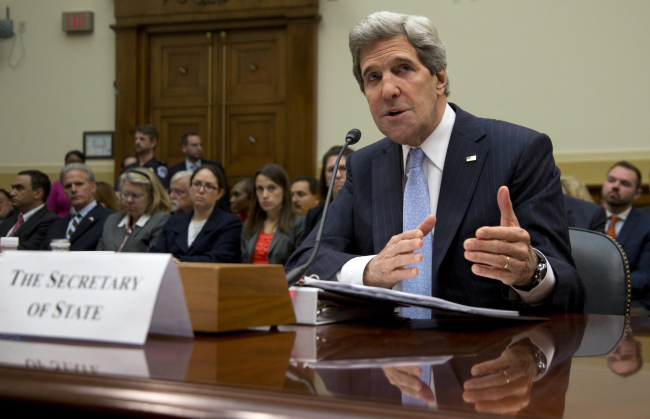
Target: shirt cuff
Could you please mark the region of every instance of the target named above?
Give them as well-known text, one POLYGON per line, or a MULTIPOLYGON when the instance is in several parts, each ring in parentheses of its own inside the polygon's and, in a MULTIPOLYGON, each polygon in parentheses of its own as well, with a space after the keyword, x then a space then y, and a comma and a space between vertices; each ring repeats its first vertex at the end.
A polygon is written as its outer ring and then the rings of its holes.
POLYGON ((550 296, 554 289, 556 281, 553 270, 550 263, 546 257, 547 271, 545 276, 540 283, 536 287, 529 291, 524 291, 511 287, 519 296, 524 303, 529 306, 534 306, 542 303, 550 296))
POLYGON ((350 260, 336 273, 335 277, 338 282, 353 284, 358 285, 363 285, 363 275, 366 266, 376 255, 357 257, 350 260))
POLYGON ((535 381, 539 380, 540 378, 544 376, 552 364, 555 351, 555 347, 552 336, 550 334, 546 329, 538 328, 533 329, 515 336, 508 347, 523 339, 528 338, 530 339, 532 344, 538 348, 543 352, 547 362, 547 367, 543 374, 538 377, 535 377, 535 381))

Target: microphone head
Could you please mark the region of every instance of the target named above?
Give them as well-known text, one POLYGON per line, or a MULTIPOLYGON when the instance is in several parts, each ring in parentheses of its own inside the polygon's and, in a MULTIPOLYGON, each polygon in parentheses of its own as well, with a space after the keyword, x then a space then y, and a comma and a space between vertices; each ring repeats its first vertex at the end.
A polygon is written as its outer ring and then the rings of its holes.
POLYGON ((361 132, 357 129, 352 129, 347 133, 346 138, 346 142, 347 142, 352 145, 352 144, 356 144, 360 140, 361 136, 361 132))

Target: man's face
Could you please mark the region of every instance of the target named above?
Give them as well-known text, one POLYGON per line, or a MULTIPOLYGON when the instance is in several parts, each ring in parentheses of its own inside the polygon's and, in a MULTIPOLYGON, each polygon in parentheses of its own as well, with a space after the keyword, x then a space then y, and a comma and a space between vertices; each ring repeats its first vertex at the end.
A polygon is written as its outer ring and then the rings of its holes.
POLYGON ((187 140, 188 144, 182 146, 182 151, 186 156, 186 157, 190 162, 194 162, 200 159, 202 155, 202 143, 201 138, 197 135, 193 136, 189 136, 187 140))
POLYGON ((637 188, 637 177, 636 172, 621 166, 616 166, 610 170, 602 187, 602 196, 607 205, 608 209, 624 210, 631 206, 632 202, 641 195, 642 190, 637 188))
POLYGON ((170 184, 170 196, 171 200, 175 202, 178 208, 178 214, 182 214, 189 213, 193 209, 193 205, 190 198, 189 189, 190 178, 191 177, 188 176, 178 179, 170 184))
POLYGON ((360 52, 360 65, 364 83, 364 90, 374 121, 381 132, 396 143, 418 147, 432 133, 439 123, 444 113, 446 98, 444 94, 446 82, 446 73, 444 69, 433 75, 429 71, 420 61, 414 48, 405 36, 397 36, 392 38, 380 39, 362 48, 360 52))
POLYGON ((153 150, 157 144, 157 140, 149 138, 149 136, 137 131, 135 134, 135 150, 136 154, 141 155, 153 150))
POLYGON ((237 214, 248 209, 250 205, 251 196, 247 192, 243 182, 237 182, 233 187, 231 191, 230 201, 231 211, 233 214, 237 214))
POLYGON ((4 193, 0 193, 0 220, 7 218, 11 211, 12 207, 10 199, 4 193))
MULTIPOLYGON (((332 194, 332 198, 336 198, 338 193, 344 184, 346 180, 346 175, 347 171, 346 164, 346 156, 342 156, 341 158, 336 176, 332 194)), ((330 156, 326 163, 325 174, 326 184, 328 188, 334 173, 334 168, 337 156, 330 156)))
POLYGON ((32 188, 31 183, 31 177, 28 175, 18 175, 14 181, 10 195, 11 199, 11 203, 16 210, 23 214, 35 208, 43 203, 43 190, 39 188, 35 192, 32 188))
POLYGON ((291 187, 291 192, 293 207, 294 211, 303 215, 306 215, 307 211, 319 204, 319 200, 317 196, 312 194, 309 188, 309 182, 305 180, 301 180, 293 183, 291 187))
POLYGON ((76 211, 79 211, 91 203, 94 199, 94 194, 96 190, 96 182, 88 182, 86 171, 78 170, 71 170, 64 175, 62 184, 67 198, 76 211))

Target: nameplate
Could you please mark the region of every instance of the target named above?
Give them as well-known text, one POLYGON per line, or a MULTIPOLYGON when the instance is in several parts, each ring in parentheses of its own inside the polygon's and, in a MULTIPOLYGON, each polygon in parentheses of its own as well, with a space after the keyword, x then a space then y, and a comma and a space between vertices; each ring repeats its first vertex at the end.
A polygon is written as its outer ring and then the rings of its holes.
POLYGON ((15 251, 5 253, 0 262, 0 333, 57 338, 78 339, 141 345, 145 343, 148 333, 192 337, 193 333, 178 270, 170 254, 67 252, 39 252, 15 251))

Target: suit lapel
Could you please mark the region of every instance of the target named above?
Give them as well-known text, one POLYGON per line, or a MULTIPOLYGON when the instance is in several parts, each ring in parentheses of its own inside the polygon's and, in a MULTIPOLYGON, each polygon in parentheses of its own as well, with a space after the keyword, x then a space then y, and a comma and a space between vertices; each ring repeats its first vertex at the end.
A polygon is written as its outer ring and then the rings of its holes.
POLYGON ((23 224, 12 236, 17 237, 30 231, 33 229, 33 226, 37 225, 40 219, 42 218, 44 210, 48 208, 45 206, 35 213, 26 221, 23 224))
MULTIPOLYGON (((436 214, 437 220, 434 231, 433 248, 432 281, 436 287, 439 267, 464 217, 472 197, 489 151, 478 142, 485 134, 478 119, 456 108, 457 115, 446 155, 436 214), (465 158, 475 156, 477 160, 468 162, 465 158)), ((435 289, 433 295, 438 295, 435 289)))
POLYGON ((403 174, 401 146, 389 140, 384 154, 371 162, 373 184, 372 185, 372 199, 374 235, 373 242, 375 253, 379 253, 385 246, 391 237, 402 232, 403 228, 403 191, 402 184, 403 174), (401 176, 394 176, 397 172, 401 176))
MULTIPOLYGON (((102 205, 98 203, 81 221, 70 238, 72 244, 75 240, 79 237, 88 229, 92 226, 98 217, 102 210, 101 206, 102 205)), ((69 224, 71 216, 70 214, 67 218, 66 229, 69 224)))
POLYGON ((633 207, 623 225, 619 234, 617 235, 616 240, 622 247, 624 247, 631 233, 636 226, 637 222, 637 216, 639 215, 633 207))

